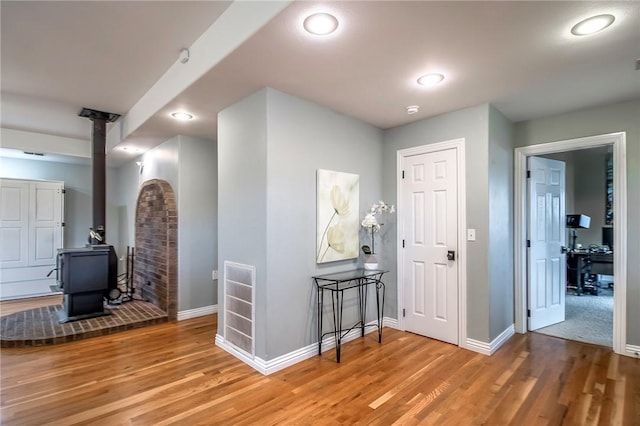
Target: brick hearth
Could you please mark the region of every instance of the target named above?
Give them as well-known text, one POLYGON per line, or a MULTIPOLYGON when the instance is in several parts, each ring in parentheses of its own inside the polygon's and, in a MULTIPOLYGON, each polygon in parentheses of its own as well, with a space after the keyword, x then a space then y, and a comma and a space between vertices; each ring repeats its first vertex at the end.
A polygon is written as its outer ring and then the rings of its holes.
POLYGON ((0 346, 4 348, 13 347, 38 346, 63 343, 95 336, 105 335, 127 330, 165 322, 168 320, 167 314, 153 304, 140 301, 134 301, 109 308, 111 315, 75 321, 62 324, 58 323, 57 310, 63 309, 63 305, 54 305, 37 308, 15 313, 0 317, 0 346))

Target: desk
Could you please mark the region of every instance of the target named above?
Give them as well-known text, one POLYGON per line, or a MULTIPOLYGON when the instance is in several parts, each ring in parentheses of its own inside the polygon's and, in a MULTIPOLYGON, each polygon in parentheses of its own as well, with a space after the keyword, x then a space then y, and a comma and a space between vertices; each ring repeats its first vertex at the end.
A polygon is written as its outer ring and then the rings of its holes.
POLYGON ((367 296, 369 285, 375 285, 376 289, 377 323, 370 326, 376 326, 378 330, 378 340, 381 344, 382 334, 382 327, 385 287, 381 277, 388 271, 380 270, 373 270, 358 269, 323 275, 313 277, 318 292, 318 347, 319 355, 322 354, 322 341, 324 336, 333 334, 335 341, 337 362, 340 363, 341 343, 346 334, 357 327, 361 327, 361 336, 365 336, 367 296), (342 328, 344 292, 351 289, 357 290, 359 314, 359 321, 347 329, 342 328), (334 329, 323 334, 323 316, 324 290, 331 292, 334 329))
POLYGON ((593 294, 597 295, 598 291, 596 287, 587 284, 586 279, 589 274, 606 275, 613 275, 613 252, 601 253, 582 251, 571 251, 567 253, 567 286, 575 289, 580 296, 587 289, 593 294))

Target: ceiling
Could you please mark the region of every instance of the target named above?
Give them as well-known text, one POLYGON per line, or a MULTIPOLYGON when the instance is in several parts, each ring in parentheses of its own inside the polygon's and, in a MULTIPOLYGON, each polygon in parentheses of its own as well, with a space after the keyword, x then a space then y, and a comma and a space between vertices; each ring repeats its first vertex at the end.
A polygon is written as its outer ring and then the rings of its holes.
MULTIPOLYGON (((247 39, 163 102, 138 125, 123 133, 122 143, 147 149, 180 133, 216 140, 218 112, 265 85, 307 99, 385 129, 478 104, 490 103, 516 122, 640 97, 640 71, 635 70, 640 54, 640 2, 559 2, 345 1, 341 2, 294 2, 251 34, 247 39), (301 30, 301 20, 309 11, 330 10, 340 21, 339 30, 328 37, 311 36, 301 30), (580 37, 570 36, 570 27, 583 18, 609 12, 617 17, 613 25, 601 33, 580 37), (416 85, 416 78, 427 72, 443 72, 445 81, 433 89, 416 85), (197 117, 187 123, 169 119, 169 112, 186 109, 197 117), (419 112, 409 116, 406 112, 407 105, 420 105, 419 112)), ((1 127, 87 140, 90 136, 90 122, 77 116, 82 106, 122 114, 126 120, 166 73, 180 69, 179 49, 192 46, 207 29, 232 9, 232 2, 212 1, 66 1, 2 1, 0 5, 1 23, 1 127)), ((131 160, 131 155, 114 149, 109 155, 112 166, 131 160)))

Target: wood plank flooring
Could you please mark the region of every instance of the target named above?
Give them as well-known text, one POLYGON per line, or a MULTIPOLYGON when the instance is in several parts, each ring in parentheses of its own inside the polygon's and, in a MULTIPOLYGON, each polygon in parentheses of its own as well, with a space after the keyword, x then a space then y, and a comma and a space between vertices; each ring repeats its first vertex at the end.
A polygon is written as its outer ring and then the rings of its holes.
POLYGON ((0 316, 3 316, 35 308, 52 305, 62 304, 63 296, 59 294, 57 295, 53 295, 20 299, 8 300, 0 302, 0 316))
POLYGON ((386 328, 382 344, 378 344, 373 333, 343 345, 342 364, 337 364, 332 350, 269 376, 263 376, 214 345, 217 316, 209 316, 169 323, 49 347, 6 349, 0 351, 1 421, 4 425, 312 425, 320 424, 420 425, 640 425, 640 360, 615 355, 609 349, 532 333, 515 336, 491 358, 423 337, 386 328))

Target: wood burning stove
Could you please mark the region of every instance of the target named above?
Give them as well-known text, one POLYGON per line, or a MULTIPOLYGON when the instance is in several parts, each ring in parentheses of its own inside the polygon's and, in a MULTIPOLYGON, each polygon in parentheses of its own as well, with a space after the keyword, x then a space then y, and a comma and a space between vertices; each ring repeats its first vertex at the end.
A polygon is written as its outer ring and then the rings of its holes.
POLYGON ((59 249, 57 257, 57 285, 64 295, 63 309, 57 312, 60 323, 110 314, 104 307, 103 297, 110 297, 110 290, 117 290, 117 258, 113 246, 105 244, 106 192, 106 124, 117 120, 118 114, 83 108, 78 115, 89 119, 93 122, 92 141, 92 184, 93 188, 92 203, 93 226, 90 235, 90 244, 83 248, 59 249))
POLYGON ((64 295, 63 304, 63 309, 57 312, 58 319, 61 323, 110 314, 104 307, 103 299, 109 291, 117 287, 117 257, 113 246, 104 244, 102 245, 89 245, 83 248, 59 249, 57 256, 57 285, 64 295))

